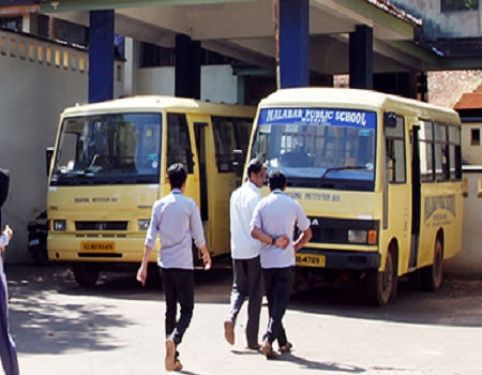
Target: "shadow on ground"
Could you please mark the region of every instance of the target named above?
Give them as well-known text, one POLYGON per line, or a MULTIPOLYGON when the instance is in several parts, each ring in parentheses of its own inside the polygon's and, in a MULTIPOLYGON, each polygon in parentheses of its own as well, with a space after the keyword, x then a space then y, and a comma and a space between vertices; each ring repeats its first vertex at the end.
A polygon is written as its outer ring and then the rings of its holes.
MULTIPOLYGON (((24 328, 30 332, 38 330, 40 335, 57 335, 59 352, 67 339, 58 328, 64 319, 70 325, 64 330, 67 337, 71 331, 77 332, 79 346, 98 345, 101 349, 104 344, 95 339, 95 334, 101 333, 102 325, 120 325, 127 324, 107 304, 98 306, 96 311, 85 311, 81 305, 44 306, 42 302, 49 293, 54 293, 77 296, 98 296, 108 303, 109 299, 147 300, 160 301, 164 299, 158 275, 150 275, 151 282, 144 288, 135 280, 135 273, 110 273, 102 276, 99 284, 93 289, 87 290, 78 286, 75 282, 72 274, 65 266, 51 265, 46 267, 17 266, 7 269, 10 291, 13 297, 12 312, 15 316, 14 332, 20 332, 24 328)), ((482 323, 482 280, 447 277, 441 289, 433 294, 415 290, 410 284, 400 283, 398 297, 388 305, 383 307, 371 307, 366 305, 359 290, 354 288, 319 288, 307 290, 294 294, 289 308, 309 313, 375 320, 420 324, 456 326, 465 327, 480 327, 482 323)), ((208 271, 196 271, 196 303, 211 303, 228 304, 231 280, 231 271, 224 269, 208 271)), ((36 348, 32 347, 30 351, 35 352, 36 348)))

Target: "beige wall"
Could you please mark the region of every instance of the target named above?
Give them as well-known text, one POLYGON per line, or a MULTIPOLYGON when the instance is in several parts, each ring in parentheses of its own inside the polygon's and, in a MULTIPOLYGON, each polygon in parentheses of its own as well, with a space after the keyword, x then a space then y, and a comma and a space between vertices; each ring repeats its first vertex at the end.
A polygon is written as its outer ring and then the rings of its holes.
MULTIPOLYGON (((64 108, 87 100, 87 69, 88 55, 84 52, 12 33, 0 32, 0 157, 0 167, 10 169, 11 176, 10 193, 7 201, 2 210, 3 222, 11 225, 15 230, 15 237, 6 255, 7 261, 29 261, 27 246, 27 222, 45 208, 47 185, 45 158, 45 147, 53 146, 57 130, 59 115, 64 108)), ((115 78, 117 95, 121 92, 122 82, 115 78)))
POLYGON ((462 129, 462 141, 463 159, 473 165, 482 165, 482 123, 464 123, 462 129), (471 137, 472 129, 479 129, 480 143, 479 145, 471 145, 471 137))
MULTIPOLYGON (((238 77, 234 74, 231 65, 208 65, 201 67, 201 100, 234 104, 238 103, 238 77)), ((152 68, 142 68, 137 71, 136 75, 137 81, 135 84, 137 95, 174 95, 175 89, 175 67, 154 67, 152 68)))
POLYGON ((482 275, 482 214, 482 165, 471 171, 464 169, 464 180, 466 180, 468 190, 467 195, 464 200, 464 214, 463 237, 462 250, 460 254, 445 263, 445 268, 447 272, 467 275, 472 274, 482 275))

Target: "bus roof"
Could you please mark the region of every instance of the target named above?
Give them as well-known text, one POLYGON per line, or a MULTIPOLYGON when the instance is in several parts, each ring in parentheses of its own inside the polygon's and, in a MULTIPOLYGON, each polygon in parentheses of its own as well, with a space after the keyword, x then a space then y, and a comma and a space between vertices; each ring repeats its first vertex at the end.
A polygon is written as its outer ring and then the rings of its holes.
POLYGON ((222 104, 206 102, 185 98, 179 98, 171 96, 153 96, 135 96, 111 100, 97 103, 73 106, 65 109, 62 114, 64 116, 76 116, 118 112, 147 111, 178 110, 186 110, 197 113, 223 113, 228 109, 235 110, 235 114, 241 116, 254 116, 255 108, 251 107, 229 104, 222 104))
POLYGON ((303 88, 283 89, 273 93, 261 101, 260 107, 286 106, 323 106, 363 108, 377 109, 382 108, 386 110, 400 110, 408 112, 415 112, 421 117, 436 119, 441 121, 448 120, 459 122, 459 117, 456 111, 416 100, 402 97, 396 95, 386 94, 370 90, 334 88, 314 88, 303 88))

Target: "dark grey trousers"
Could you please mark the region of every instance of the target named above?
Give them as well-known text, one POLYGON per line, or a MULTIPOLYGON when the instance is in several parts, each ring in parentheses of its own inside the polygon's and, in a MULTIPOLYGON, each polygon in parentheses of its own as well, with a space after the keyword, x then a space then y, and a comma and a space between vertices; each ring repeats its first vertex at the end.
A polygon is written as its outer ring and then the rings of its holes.
POLYGON ((166 306, 165 323, 165 329, 166 337, 171 339, 175 342, 176 346, 180 344, 185 332, 189 325, 193 316, 194 302, 194 271, 181 269, 167 269, 161 268, 161 275, 165 297, 166 306), (177 321, 177 306, 178 302, 180 306, 180 316, 177 321))
POLYGON ((231 295, 231 305, 230 318, 234 325, 237 317, 246 298, 249 297, 248 308, 248 320, 246 330, 247 346, 254 346, 258 344, 259 319, 262 300, 262 284, 260 260, 259 256, 251 259, 233 259, 233 283, 231 295))
POLYGON ((289 302, 294 276, 294 267, 288 267, 286 268, 279 268, 263 269, 263 273, 267 299, 268 299, 269 320, 267 330, 263 337, 264 340, 267 340, 271 343, 277 339, 279 346, 285 346, 288 342, 286 332, 282 323, 282 319, 286 311, 289 302))
POLYGON ((6 375, 19 375, 19 368, 15 344, 10 334, 8 320, 8 301, 7 282, 3 267, 3 260, 0 254, 0 354, 3 368, 6 375))

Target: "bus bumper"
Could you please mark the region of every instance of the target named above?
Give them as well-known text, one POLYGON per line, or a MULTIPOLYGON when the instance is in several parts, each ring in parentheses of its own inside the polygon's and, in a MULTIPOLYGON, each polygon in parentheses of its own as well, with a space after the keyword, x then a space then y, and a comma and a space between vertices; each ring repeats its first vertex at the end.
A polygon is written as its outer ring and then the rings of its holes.
MULTIPOLYGON (((139 237, 115 239, 111 238, 105 239, 100 239, 78 238, 70 236, 50 236, 48 239, 48 256, 50 261, 65 262, 102 262, 123 263, 140 262, 142 258, 144 250, 144 238, 139 237)), ((153 252, 150 260, 155 260, 157 252, 153 252)))
POLYGON ((306 248, 302 248, 296 255, 296 265, 300 267, 308 267, 329 269, 360 270, 379 269, 380 263, 380 254, 377 252, 367 252, 353 251, 327 250, 306 248))

